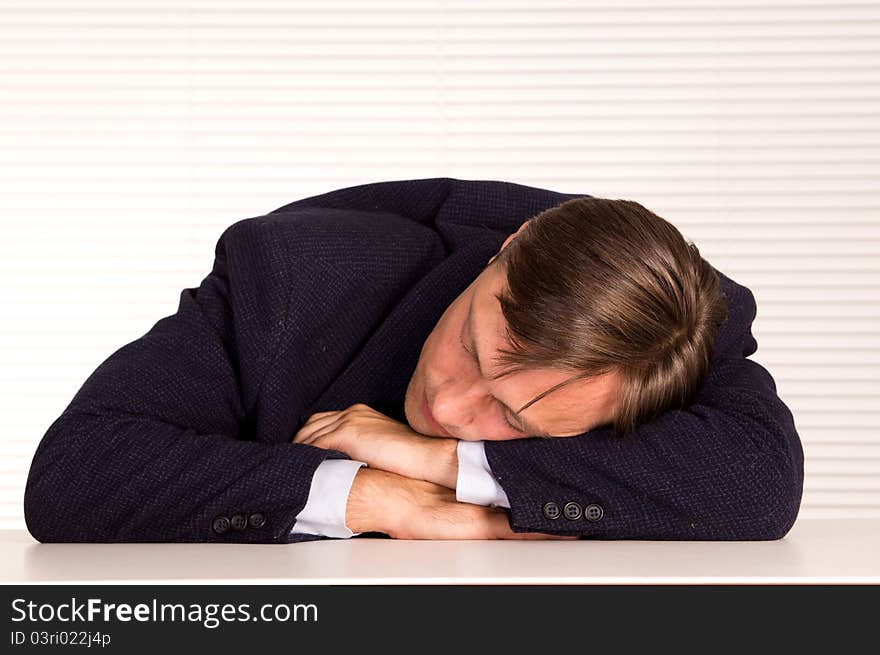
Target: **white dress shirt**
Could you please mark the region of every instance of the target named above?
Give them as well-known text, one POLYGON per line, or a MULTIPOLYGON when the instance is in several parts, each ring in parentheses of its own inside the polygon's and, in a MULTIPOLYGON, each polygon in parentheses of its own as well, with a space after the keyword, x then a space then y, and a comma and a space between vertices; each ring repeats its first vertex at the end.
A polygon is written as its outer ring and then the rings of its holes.
MULTIPOLYGON (((357 470, 366 463, 348 459, 333 459, 322 462, 315 470, 306 504, 297 517, 291 532, 325 536, 336 538, 348 538, 362 533, 354 533, 344 524, 348 497, 357 470)), ((484 441, 459 441, 457 445, 458 470, 456 484, 456 497, 457 501, 487 506, 509 508, 510 504, 506 494, 491 472, 485 453, 484 441)))
POLYGON ((510 508, 508 497, 492 472, 485 453, 484 441, 468 441, 460 440, 457 447, 458 471, 456 485, 456 501, 488 506, 510 508))
POLYGON ((367 463, 348 459, 333 459, 323 461, 316 469, 312 479, 307 502, 297 517, 291 532, 325 536, 337 538, 348 538, 355 535, 345 524, 345 519, 348 495, 358 469, 367 463))

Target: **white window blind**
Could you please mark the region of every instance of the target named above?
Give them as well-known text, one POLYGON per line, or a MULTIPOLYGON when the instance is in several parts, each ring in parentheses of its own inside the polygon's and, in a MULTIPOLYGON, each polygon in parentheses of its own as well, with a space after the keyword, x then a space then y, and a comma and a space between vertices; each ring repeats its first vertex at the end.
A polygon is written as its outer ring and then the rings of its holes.
POLYGON ((722 2, 399 1, 181 0, 3 0, 0 4, 0 305, 0 528, 23 528, 22 499, 30 459, 41 436, 100 362, 175 310, 181 289, 197 285, 211 267, 214 243, 228 224, 326 190, 373 181, 440 176, 502 180, 598 196, 634 199, 676 224, 715 266, 754 290, 758 303, 756 360, 768 367, 794 416, 806 451, 806 486, 801 516, 880 516, 880 256, 880 4, 873 2, 726 0, 722 2))

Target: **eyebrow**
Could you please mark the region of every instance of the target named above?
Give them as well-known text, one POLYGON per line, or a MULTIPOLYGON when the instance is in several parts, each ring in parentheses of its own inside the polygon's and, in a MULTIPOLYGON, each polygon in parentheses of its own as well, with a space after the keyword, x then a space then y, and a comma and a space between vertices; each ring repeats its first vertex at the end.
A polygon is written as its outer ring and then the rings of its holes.
MULTIPOLYGON (((462 332, 466 322, 470 338, 471 351, 469 354, 476 364, 482 377, 486 378, 480 360, 476 337, 473 328, 473 304, 474 300, 472 295, 468 310, 468 316, 463 325, 462 332)), ((549 433, 530 424, 525 418, 511 408, 501 400, 493 396, 511 415, 515 416, 522 426, 524 432, 530 435, 545 437, 553 437, 549 433)), ((463 342, 463 337, 460 331, 459 339, 463 342)))

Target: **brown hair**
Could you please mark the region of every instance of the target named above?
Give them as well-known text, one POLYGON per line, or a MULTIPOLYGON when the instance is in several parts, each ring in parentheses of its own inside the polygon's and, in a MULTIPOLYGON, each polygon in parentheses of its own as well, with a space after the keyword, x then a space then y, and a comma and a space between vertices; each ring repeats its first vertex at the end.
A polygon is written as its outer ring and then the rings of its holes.
POLYGON ((618 435, 627 435, 639 424, 649 422, 668 409, 685 407, 705 380, 718 327, 727 318, 727 303, 717 276, 693 243, 686 241, 676 227, 634 201, 588 197, 571 199, 536 215, 488 265, 503 267, 507 275, 507 288, 496 296, 501 305, 512 350, 502 349, 497 359, 508 367, 497 378, 521 369, 548 368, 573 371, 573 377, 539 394, 519 411, 571 381, 615 372, 621 383, 611 424, 618 435))

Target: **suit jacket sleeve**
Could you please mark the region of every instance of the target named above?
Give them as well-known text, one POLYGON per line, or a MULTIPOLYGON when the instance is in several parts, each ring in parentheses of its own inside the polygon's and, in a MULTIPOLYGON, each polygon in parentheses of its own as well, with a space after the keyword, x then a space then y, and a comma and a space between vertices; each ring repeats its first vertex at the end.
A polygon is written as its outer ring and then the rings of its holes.
POLYGON ((290 442, 292 436, 259 419, 269 390, 260 388, 282 334, 291 286, 273 248, 280 247, 267 236, 273 225, 258 218, 241 220, 226 229, 217 243, 213 268, 198 287, 182 290, 176 314, 160 319, 145 335, 115 351, 91 374, 62 414, 51 424, 34 453, 24 495, 25 520, 30 533, 40 542, 227 542, 282 543, 322 538, 290 532, 305 504, 315 468, 325 459, 346 458, 343 453, 290 442), (216 518, 240 516, 231 526, 216 518))
MULTIPOLYGON (((533 531, 603 539, 766 540, 782 538, 794 523, 800 504, 803 481, 803 452, 791 413, 777 395, 775 381, 763 366, 746 358, 758 348, 750 328, 757 311, 754 296, 748 288, 737 284, 728 295, 728 318, 717 336, 709 377, 692 403, 685 410, 669 411, 624 438, 613 437, 610 426, 599 427, 576 437, 485 442, 486 454, 491 469, 510 499, 510 526, 516 532, 533 531), (544 505, 554 502, 561 511, 571 501, 585 509, 575 520, 544 505)), ((579 514, 572 505, 571 516, 579 514)))

